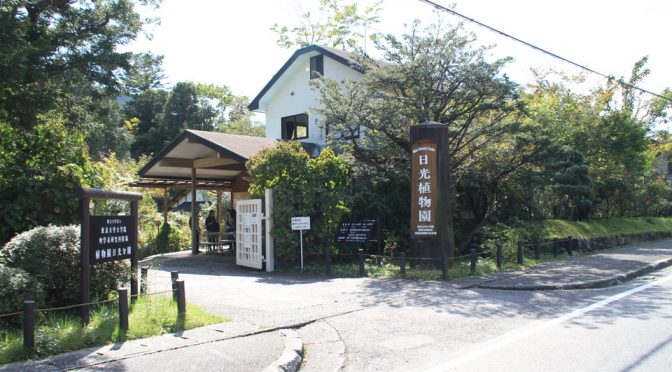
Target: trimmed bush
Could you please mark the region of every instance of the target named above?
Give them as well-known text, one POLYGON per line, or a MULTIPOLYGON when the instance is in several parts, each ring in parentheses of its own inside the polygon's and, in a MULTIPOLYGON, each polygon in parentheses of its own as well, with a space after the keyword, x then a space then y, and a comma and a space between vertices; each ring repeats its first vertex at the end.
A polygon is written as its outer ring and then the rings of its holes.
MULTIPOLYGON (((44 304, 44 292, 40 283, 26 272, 24 270, 0 265, 0 294, 0 314, 14 313, 23 310, 23 300, 35 300, 39 307, 44 304)), ((20 316, 5 319, 12 323, 16 323, 20 316)))
MULTIPOLYGON (((42 285, 45 292, 45 305, 50 306, 61 306, 79 303, 80 293, 80 228, 77 224, 68 226, 56 226, 38 227, 17 235, 0 250, 0 263, 10 267, 22 269, 36 279, 42 285)), ((91 266, 91 293, 92 299, 102 299, 117 288, 120 280, 127 281, 130 276, 129 265, 121 262, 109 262, 91 266)))

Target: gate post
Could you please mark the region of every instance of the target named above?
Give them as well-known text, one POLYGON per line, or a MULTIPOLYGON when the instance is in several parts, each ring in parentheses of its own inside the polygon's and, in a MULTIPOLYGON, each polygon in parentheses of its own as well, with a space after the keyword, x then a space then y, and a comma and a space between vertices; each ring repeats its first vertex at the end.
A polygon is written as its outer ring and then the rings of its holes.
POLYGON ((265 236, 266 245, 265 249, 266 257, 266 272, 274 272, 274 240, 272 235, 273 223, 273 189, 265 189, 265 236))

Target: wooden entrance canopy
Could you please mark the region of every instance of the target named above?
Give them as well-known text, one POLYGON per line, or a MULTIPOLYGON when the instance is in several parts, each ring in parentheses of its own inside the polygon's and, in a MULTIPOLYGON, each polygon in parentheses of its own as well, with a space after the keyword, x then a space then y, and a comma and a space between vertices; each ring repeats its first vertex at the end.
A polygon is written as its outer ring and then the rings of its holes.
MULTIPOLYGON (((165 189, 174 188, 191 189, 192 197, 192 219, 197 221, 197 215, 196 189, 217 190, 220 196, 222 191, 235 192, 247 192, 249 184, 249 177, 245 165, 246 161, 263 149, 275 147, 279 141, 273 139, 194 130, 186 130, 149 161, 139 172, 140 180, 129 185, 136 187, 159 188, 165 189)), ((192 253, 197 254, 199 241, 198 231, 195 222, 192 226, 192 253)))

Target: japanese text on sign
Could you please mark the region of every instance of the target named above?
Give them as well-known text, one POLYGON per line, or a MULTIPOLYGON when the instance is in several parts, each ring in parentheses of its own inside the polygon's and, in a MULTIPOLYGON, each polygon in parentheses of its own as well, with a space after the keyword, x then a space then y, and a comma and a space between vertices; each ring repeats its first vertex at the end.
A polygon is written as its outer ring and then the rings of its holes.
POLYGON ((412 148, 412 173, 411 177, 412 185, 412 224, 411 229, 413 238, 428 238, 437 236, 437 205, 438 197, 437 148, 435 143, 428 141, 421 141, 414 144, 412 148))
POLYGON ((105 262, 131 258, 132 249, 135 245, 135 233, 132 216, 91 216, 90 223, 90 237, 91 263, 105 262))

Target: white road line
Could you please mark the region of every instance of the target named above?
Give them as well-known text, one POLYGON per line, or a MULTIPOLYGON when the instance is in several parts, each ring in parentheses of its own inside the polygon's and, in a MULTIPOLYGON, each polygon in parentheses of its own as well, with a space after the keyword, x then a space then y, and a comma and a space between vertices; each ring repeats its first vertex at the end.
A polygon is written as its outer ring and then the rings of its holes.
POLYGON ((660 285, 672 279, 672 274, 655 281, 632 289, 610 297, 585 307, 573 311, 567 314, 540 324, 515 330, 500 336, 479 346, 478 348, 449 361, 433 367, 424 372, 433 372, 444 371, 458 366, 469 361, 473 360, 500 348, 545 330, 551 327, 569 320, 580 316, 614 302, 654 286, 660 285))

